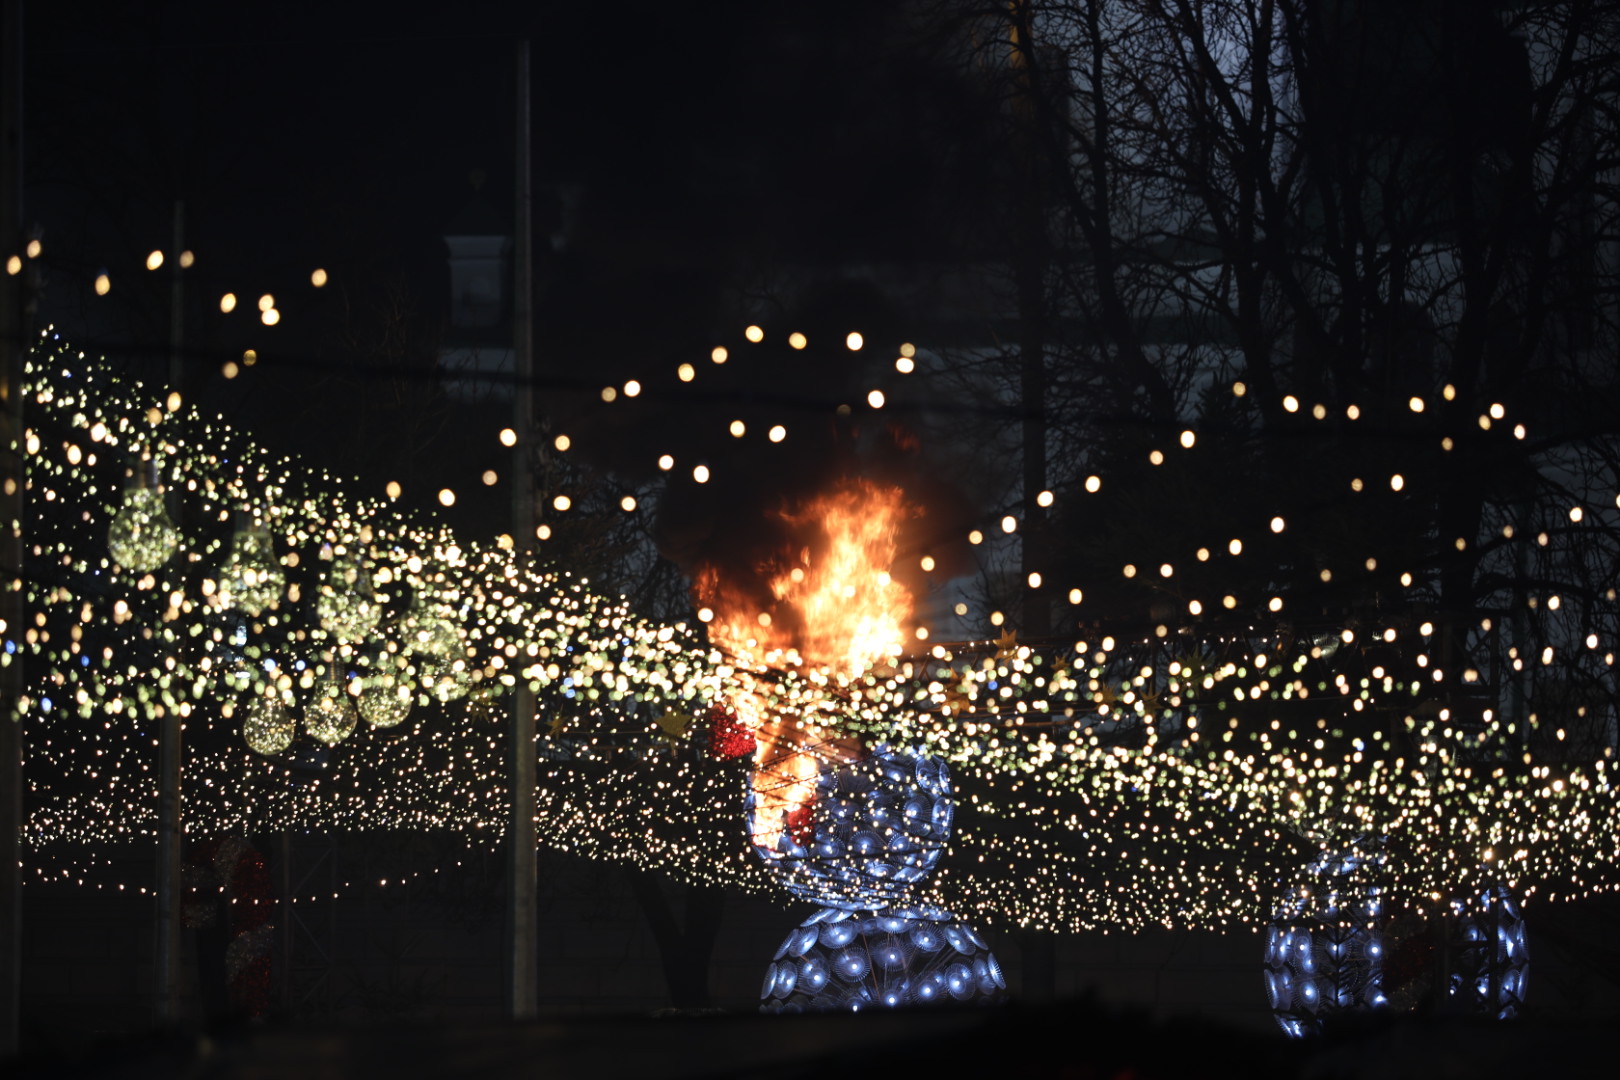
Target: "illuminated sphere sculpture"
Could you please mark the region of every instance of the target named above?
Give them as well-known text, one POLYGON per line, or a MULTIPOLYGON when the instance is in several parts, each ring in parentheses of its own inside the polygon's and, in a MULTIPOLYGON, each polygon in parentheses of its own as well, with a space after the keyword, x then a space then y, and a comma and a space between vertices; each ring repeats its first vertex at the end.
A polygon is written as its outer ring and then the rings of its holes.
POLYGON ((756 789, 769 778, 757 776, 750 784, 746 813, 754 848, 792 893, 822 906, 786 938, 767 970, 761 995, 764 1012, 839 1011, 1003 1000, 1006 984, 999 965, 980 935, 946 911, 910 901, 909 891, 935 867, 949 836, 955 808, 947 770, 939 758, 879 745, 857 762, 820 761, 811 791, 796 805, 767 807, 756 789))
POLYGON ((221 569, 218 589, 221 601, 227 606, 253 616, 278 605, 285 591, 285 577, 276 560, 273 540, 267 528, 255 526, 247 529, 238 530, 234 537, 231 555, 221 569))
POLYGON ((981 937, 971 928, 939 908, 891 908, 869 914, 822 907, 787 936, 767 969, 761 993, 764 1012, 834 1011, 977 1002, 999 1002, 1005 998, 1006 984, 1000 966, 981 937))
POLYGON ((267 756, 282 753, 291 744, 296 733, 296 722, 290 711, 279 697, 257 696, 245 707, 241 733, 248 746, 257 753, 267 756))
POLYGON ((829 907, 850 910, 877 910, 902 901, 910 888, 934 868, 949 837, 955 807, 944 761, 879 745, 861 762, 822 762, 812 797, 789 816, 768 847, 757 839, 766 834, 761 800, 751 784, 746 804, 755 849, 793 895, 829 907))
POLYGON ((122 505, 108 526, 108 550, 114 561, 128 570, 138 573, 155 571, 172 557, 181 542, 180 532, 168 517, 161 490, 154 486, 133 486, 125 490, 122 505))
POLYGON ((348 556, 339 556, 334 559, 320 588, 315 611, 321 626, 339 642, 361 642, 378 625, 383 609, 377 598, 370 574, 358 560, 348 556))
POLYGON ((1529 960, 1525 923, 1516 901, 1505 887, 1493 885, 1471 902, 1452 901, 1448 953, 1451 961, 1447 987, 1448 996, 1494 1019, 1512 1019, 1523 1007, 1527 983, 1529 960))
POLYGON ((1268 1002, 1283 1032, 1296 1037, 1317 1033, 1337 1015, 1375 1011, 1406 1012, 1445 997, 1452 1005, 1503 1019, 1516 1015, 1523 1003, 1528 961, 1524 924, 1516 903, 1504 888, 1492 887, 1470 901, 1456 900, 1429 914, 1412 910, 1396 913, 1380 880, 1387 858, 1378 842, 1360 838, 1345 849, 1326 851, 1308 865, 1307 878, 1287 892, 1266 932, 1264 968, 1268 1002))
POLYGON ((352 697, 341 683, 333 683, 322 688, 306 710, 305 728, 312 737, 330 747, 349 737, 357 727, 359 717, 352 697))
POLYGON ((1377 877, 1386 857, 1378 849, 1354 844, 1347 849, 1324 852, 1307 867, 1307 881, 1295 885, 1285 895, 1266 932, 1264 969, 1267 997, 1274 1015, 1285 1033, 1297 1037, 1321 1031, 1324 1016, 1386 1008, 1390 1003, 1383 986, 1385 951, 1385 898, 1377 877))

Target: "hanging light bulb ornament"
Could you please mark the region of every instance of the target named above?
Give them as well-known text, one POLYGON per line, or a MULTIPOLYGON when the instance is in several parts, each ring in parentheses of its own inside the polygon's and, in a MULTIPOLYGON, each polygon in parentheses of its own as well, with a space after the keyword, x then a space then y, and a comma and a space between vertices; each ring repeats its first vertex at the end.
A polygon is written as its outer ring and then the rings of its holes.
POLYGON ((331 676, 321 681, 316 696, 306 710, 305 729, 312 737, 330 747, 346 739, 354 732, 359 720, 353 696, 344 677, 334 661, 327 661, 331 666, 331 676))
POLYGON ((285 577, 277 562, 273 539, 267 527, 244 515, 239 521, 233 540, 231 554, 221 571, 219 586, 219 595, 223 604, 252 616, 277 606, 285 590, 285 577))
POLYGON ((286 750, 296 735, 296 722, 280 694, 256 695, 246 706, 242 727, 242 735, 249 748, 260 754, 268 756, 278 754, 286 750))
POLYGON ((135 573, 145 573, 157 570, 179 549, 181 534, 169 518, 163 500, 163 490, 158 481, 156 463, 147 459, 136 470, 124 492, 122 505, 110 522, 107 539, 109 553, 117 564, 135 573))
POLYGON ((382 612, 370 574, 358 558, 340 554, 334 559, 319 589, 317 616, 322 627, 339 642, 360 642, 378 625, 382 612))
POLYGON ((412 658, 418 678, 423 688, 440 702, 453 701, 466 693, 467 688, 464 676, 466 651, 460 631, 443 605, 417 603, 403 622, 400 637, 403 649, 412 658))
POLYGON ((406 683, 389 674, 382 674, 366 679, 356 703, 360 716, 374 728, 384 729, 395 727, 406 719, 411 709, 411 691, 406 683))

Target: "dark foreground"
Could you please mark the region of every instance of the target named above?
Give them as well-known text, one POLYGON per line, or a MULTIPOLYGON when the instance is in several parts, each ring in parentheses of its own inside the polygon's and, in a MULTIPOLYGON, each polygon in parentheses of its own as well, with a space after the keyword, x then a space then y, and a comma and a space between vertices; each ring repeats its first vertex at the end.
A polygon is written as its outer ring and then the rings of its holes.
POLYGON ((1491 1024, 1452 1018, 1410 1019, 1361 1027, 1298 1043, 1191 1020, 1158 1023, 1073 1001, 1062 1005, 952 1011, 787 1017, 740 1015, 553 1019, 526 1025, 449 1026, 426 1024, 366 1028, 243 1026, 193 1033, 154 1034, 1 1065, 18 1080, 50 1077, 321 1080, 354 1076, 394 1078, 420 1076, 610 1078, 741 1077, 832 1080, 847 1076, 1010 1078, 1052 1077, 1076 1080, 1148 1080, 1159 1077, 1461 1078, 1583 1076, 1613 1068, 1611 1025, 1491 1024))

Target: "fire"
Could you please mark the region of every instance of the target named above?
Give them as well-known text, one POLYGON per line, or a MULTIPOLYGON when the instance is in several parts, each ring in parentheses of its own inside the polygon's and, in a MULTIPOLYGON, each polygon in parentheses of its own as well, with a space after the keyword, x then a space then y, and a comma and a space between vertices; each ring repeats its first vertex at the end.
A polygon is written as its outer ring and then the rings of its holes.
POLYGON ((755 571, 768 588, 768 601, 711 566, 700 573, 696 586, 701 600, 715 613, 709 638, 745 664, 805 663, 845 674, 857 674, 884 658, 902 653, 913 608, 911 594, 891 576, 901 528, 910 513, 901 490, 854 479, 797 507, 780 509, 777 516, 797 545, 772 554, 755 571))
MULTIPOLYGON (((781 551, 769 553, 747 581, 728 579, 718 567, 708 567, 697 577, 696 588, 700 601, 714 612, 709 637, 744 667, 808 665, 851 677, 903 651, 914 606, 909 591, 892 577, 902 526, 913 513, 900 489, 857 479, 846 481, 826 493, 776 512, 785 540, 781 551)), ((784 832, 794 833, 806 824, 822 759, 857 760, 861 752, 855 740, 820 741, 795 717, 768 714, 764 698, 745 677, 729 697, 740 721, 756 730, 754 842, 769 852, 784 832)))

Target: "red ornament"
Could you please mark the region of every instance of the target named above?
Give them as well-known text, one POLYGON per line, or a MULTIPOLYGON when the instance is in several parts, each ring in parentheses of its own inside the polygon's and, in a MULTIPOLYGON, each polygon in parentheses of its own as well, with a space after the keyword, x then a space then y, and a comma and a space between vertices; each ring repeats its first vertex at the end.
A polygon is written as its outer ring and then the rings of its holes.
POLYGON ((230 927, 232 938, 226 953, 226 970, 231 1002, 251 1017, 263 1016, 268 1010, 274 928, 270 921, 276 901, 272 894, 270 877, 264 858, 244 837, 226 837, 201 843, 193 847, 184 870, 189 893, 182 909, 185 926, 199 926, 211 924, 217 904, 213 897, 223 890, 231 911, 230 927))
POLYGON ((719 760, 725 760, 752 755, 758 746, 751 730, 739 720, 735 712, 723 706, 715 705, 709 711, 710 727, 708 753, 719 760))
POLYGON ((788 835, 802 847, 808 845, 814 834, 814 813, 815 800, 812 795, 805 802, 790 809, 785 816, 784 823, 788 835))

